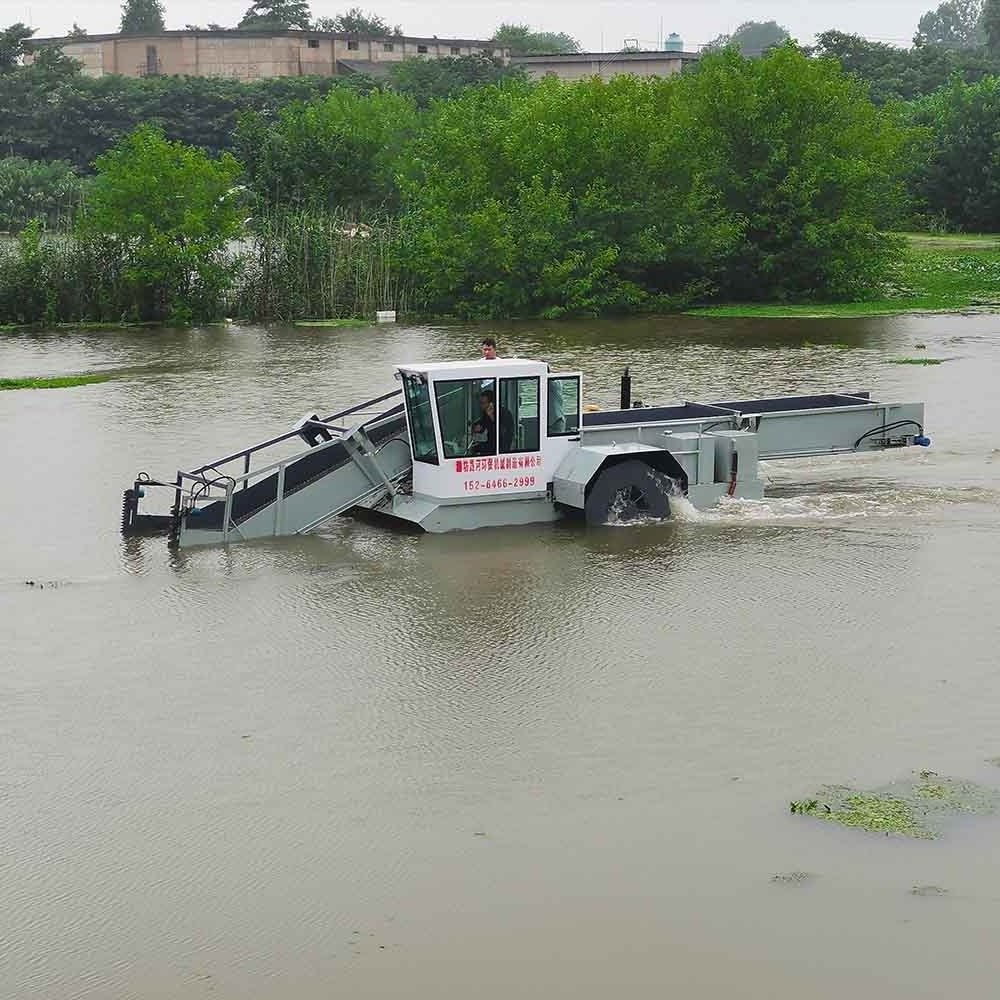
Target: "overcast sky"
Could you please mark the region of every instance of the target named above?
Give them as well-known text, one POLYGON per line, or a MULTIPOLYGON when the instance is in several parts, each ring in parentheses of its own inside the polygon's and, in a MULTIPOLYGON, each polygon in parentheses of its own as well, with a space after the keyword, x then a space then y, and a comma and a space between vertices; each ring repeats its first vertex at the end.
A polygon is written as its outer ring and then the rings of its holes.
MULTIPOLYGON (((434 4, 406 0, 314 0, 313 15, 332 15, 356 5, 376 12, 411 35, 489 38, 499 21, 529 23, 537 30, 565 31, 579 39, 587 50, 620 49, 627 38, 654 48, 661 32, 681 34, 687 49, 693 49, 746 20, 778 20, 801 42, 811 42, 815 33, 832 28, 862 34, 875 40, 908 45, 922 12, 937 4, 928 0, 665 0, 656 4, 650 0, 439 0, 434 4)), ((0 25, 23 20, 38 29, 39 36, 63 35, 75 20, 92 34, 115 32, 118 27, 121 0, 0 0, 0 25)), ((167 28, 182 28, 185 23, 235 25, 253 0, 165 0, 167 28)))

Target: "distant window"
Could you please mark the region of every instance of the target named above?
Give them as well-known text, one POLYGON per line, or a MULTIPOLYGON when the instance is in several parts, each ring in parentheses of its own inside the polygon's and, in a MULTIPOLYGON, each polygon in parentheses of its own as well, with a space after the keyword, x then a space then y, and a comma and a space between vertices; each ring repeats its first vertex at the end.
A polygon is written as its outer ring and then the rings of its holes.
POLYGON ((319 40, 311 38, 307 40, 307 44, 308 48, 314 49, 318 49, 320 47, 319 40))
POLYGON ((461 48, 458 46, 451 46, 450 52, 452 56, 456 56, 461 54, 461 48))
POLYGON ((349 40, 347 44, 348 50, 354 51, 359 50, 360 44, 358 40, 349 40))
POLYGON ((383 43, 383 50, 386 52, 394 52, 394 43, 388 41, 383 43))
POLYGON ((418 54, 427 54, 429 48, 425 45, 418 45, 417 50, 418 54))

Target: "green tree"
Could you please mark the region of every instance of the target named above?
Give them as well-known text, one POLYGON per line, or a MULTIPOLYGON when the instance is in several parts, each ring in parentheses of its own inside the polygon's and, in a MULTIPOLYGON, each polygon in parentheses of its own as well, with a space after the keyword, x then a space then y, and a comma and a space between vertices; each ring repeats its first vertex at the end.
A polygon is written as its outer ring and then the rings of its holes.
POLYGON ((995 56, 1000 56, 1000 0, 984 0, 981 22, 981 28, 988 50, 995 56))
POLYGON ((88 35, 87 29, 80 27, 75 21, 67 35, 67 39, 77 40, 86 38, 88 35))
POLYGON ((365 97, 340 87, 321 100, 285 107, 273 121, 260 114, 248 114, 240 119, 236 137, 237 149, 244 163, 248 185, 266 203, 273 206, 305 206, 341 210, 352 214, 394 206, 397 200, 395 178, 399 153, 417 127, 417 114, 412 100, 392 92, 375 92, 365 97))
POLYGON ((504 65, 501 60, 481 55, 471 55, 460 57, 447 57, 439 59, 406 59, 392 64, 388 76, 391 87, 397 92, 411 98, 419 108, 426 109, 435 100, 447 99, 455 96, 468 87, 488 85, 511 79, 527 79, 522 68, 504 65))
POLYGON ((502 23, 495 32, 492 40, 499 47, 509 49, 512 54, 521 55, 574 53, 580 51, 580 42, 566 33, 540 32, 533 31, 530 25, 502 23))
POLYGON ((591 80, 571 85, 548 79, 531 86, 517 82, 466 90, 457 99, 437 104, 412 153, 404 158, 402 239, 399 254, 419 306, 430 312, 482 317, 587 315, 668 307, 708 292, 715 272, 740 237, 740 224, 719 210, 714 198, 672 153, 679 138, 668 128, 674 83, 621 76, 609 82, 591 80))
POLYGON ((956 79, 947 87, 915 103, 911 110, 911 122, 919 128, 924 139, 922 155, 914 157, 910 169, 910 183, 917 208, 950 228, 980 232, 993 232, 1000 228, 1000 78, 989 77, 973 85, 967 85, 956 79))
POLYGON ((947 0, 933 10, 926 12, 920 19, 914 41, 915 45, 936 45, 951 49, 974 49, 982 46, 985 40, 981 27, 983 0, 947 0))
POLYGON ((732 50, 704 57, 696 72, 678 77, 670 129, 684 137, 677 154, 714 190, 729 214, 745 222, 741 242, 719 278, 720 294, 731 300, 850 298, 868 293, 884 277, 900 251, 897 242, 880 232, 883 225, 897 220, 902 201, 901 166, 908 135, 893 112, 873 106, 863 85, 849 77, 831 60, 809 60, 790 42, 761 59, 745 59, 732 50))
POLYGON ((35 33, 35 29, 30 28, 22 23, 18 22, 0 32, 0 73, 7 73, 13 70, 18 66, 29 47, 28 42, 35 33))
POLYGON ((239 28, 264 31, 287 30, 292 29, 309 30, 311 26, 311 17, 308 3, 304 0, 256 0, 247 11, 239 24, 239 28))
POLYGON ((164 7, 162 0, 124 0, 121 17, 120 32, 126 35, 134 35, 155 34, 165 32, 164 7))
POLYGON ((59 227, 72 221, 82 197, 83 183, 70 165, 64 162, 36 162, 9 156, 0 159, 0 229, 8 231, 20 230, 33 220, 42 220, 48 227, 59 227))
POLYGON ((215 160, 184 144, 169 141, 157 127, 142 125, 96 161, 97 173, 77 229, 84 238, 110 240, 124 263, 136 318, 177 322, 216 318, 221 306, 222 295, 230 282, 230 269, 224 256, 225 247, 240 231, 241 211, 233 189, 241 167, 228 153, 215 160))
POLYGON ((834 59, 850 74, 863 81, 869 86, 872 99, 877 103, 902 100, 908 101, 934 92, 956 76, 968 83, 975 83, 987 76, 1000 73, 1000 56, 980 51, 951 49, 936 45, 924 45, 904 49, 836 31, 828 31, 817 36, 817 44, 806 51, 815 57, 834 59))
POLYGON ((764 22, 748 21, 743 23, 730 35, 720 35, 706 46, 710 51, 734 46, 745 56, 752 57, 761 56, 771 49, 786 42, 790 37, 788 30, 773 21, 764 22))
POLYGON ((379 37, 402 36, 403 32, 399 25, 391 26, 377 14, 365 12, 355 6, 344 13, 331 17, 317 18, 314 25, 316 30, 327 32, 350 34, 366 37, 379 37))
POLYGON ((269 122, 287 104, 317 99, 336 89, 366 92, 376 87, 375 82, 359 74, 348 77, 278 77, 246 83, 235 79, 165 76, 136 79, 118 75, 93 78, 79 73, 80 65, 60 54, 55 47, 41 48, 33 64, 0 76, 0 148, 10 154, 38 160, 69 160, 79 172, 91 172, 94 159, 145 121, 159 122, 168 137, 200 148, 214 155, 233 149, 233 133, 240 114, 258 110, 269 122))

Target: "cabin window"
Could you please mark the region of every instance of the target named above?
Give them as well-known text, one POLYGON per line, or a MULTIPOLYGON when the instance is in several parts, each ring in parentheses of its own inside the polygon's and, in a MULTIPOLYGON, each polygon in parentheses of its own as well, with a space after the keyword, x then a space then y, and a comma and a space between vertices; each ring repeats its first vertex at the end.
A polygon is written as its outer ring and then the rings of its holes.
POLYGON ((434 431, 432 410, 426 378, 418 375, 403 375, 404 393, 410 436, 412 456, 414 461, 437 465, 439 461, 434 431))
POLYGON ((313 49, 318 49, 320 46, 318 39, 311 38, 307 40, 307 47, 313 49))
POLYGON ((388 41, 383 43, 383 51, 388 52, 394 52, 394 42, 388 41))
POLYGON ((509 422, 501 421, 503 427, 499 435, 485 414, 484 407, 492 403, 494 414, 496 410, 496 379, 477 379, 435 381, 435 390, 444 456, 448 459, 497 454, 498 439, 502 437, 505 443, 509 440, 509 422))
POLYGON ((574 435, 579 433, 580 423, 580 376, 555 376, 548 379, 547 433, 549 437, 574 435))
POLYGON ((450 50, 451 56, 459 56, 461 53, 461 48, 458 46, 451 46, 450 50))
POLYGON ((428 50, 427 45, 418 45, 417 50, 418 54, 427 54, 428 50))
POLYGON ((351 39, 353 40, 348 40, 347 45, 348 50, 355 51, 359 50, 360 44, 359 40, 355 39, 351 39))
POLYGON ((538 452, 540 447, 539 406, 539 377, 527 377, 523 378, 500 379, 500 396, 501 416, 504 421, 509 419, 513 427, 513 434, 504 448, 504 441, 500 442, 500 453, 538 452))

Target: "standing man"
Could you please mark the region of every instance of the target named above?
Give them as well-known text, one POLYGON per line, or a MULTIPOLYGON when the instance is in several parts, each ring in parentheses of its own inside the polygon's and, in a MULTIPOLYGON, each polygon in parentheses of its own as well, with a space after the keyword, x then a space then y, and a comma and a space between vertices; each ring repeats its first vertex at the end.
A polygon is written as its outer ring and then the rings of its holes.
POLYGON ((481 341, 482 358, 488 360, 492 360, 497 359, 496 342, 494 338, 490 337, 486 337, 481 341))

